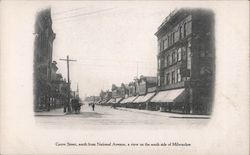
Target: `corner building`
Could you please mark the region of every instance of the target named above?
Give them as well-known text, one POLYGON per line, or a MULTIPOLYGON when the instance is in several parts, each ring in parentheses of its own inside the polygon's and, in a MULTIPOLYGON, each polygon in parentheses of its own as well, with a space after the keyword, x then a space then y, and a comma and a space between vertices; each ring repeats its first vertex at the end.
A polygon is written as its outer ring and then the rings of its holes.
POLYGON ((214 35, 214 15, 212 11, 200 9, 179 9, 172 12, 163 22, 158 28, 157 32, 155 34, 158 40, 158 51, 157 58, 158 62, 157 81, 158 84, 157 89, 158 93, 151 101, 151 108, 157 110, 173 112, 197 114, 211 114, 213 98, 213 95, 215 68, 214 62, 215 58, 214 35))
POLYGON ((53 46, 53 42, 56 36, 52 29, 52 25, 51 10, 52 9, 48 8, 37 13, 35 24, 35 30, 34 35, 35 33, 34 48, 34 82, 34 110, 36 111, 43 110, 45 109, 49 111, 52 98, 52 78, 51 80, 52 74, 52 60, 53 46))

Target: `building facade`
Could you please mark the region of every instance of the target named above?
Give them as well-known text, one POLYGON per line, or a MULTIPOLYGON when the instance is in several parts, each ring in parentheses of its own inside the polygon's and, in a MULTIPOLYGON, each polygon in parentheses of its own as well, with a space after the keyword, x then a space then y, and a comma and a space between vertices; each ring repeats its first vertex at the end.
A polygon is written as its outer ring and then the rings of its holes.
POLYGON ((157 78, 155 77, 149 76, 145 76, 141 75, 140 77, 141 78, 137 80, 138 84, 138 95, 144 95, 150 92, 154 92, 156 90, 157 82, 157 78))
POLYGON ((214 29, 214 15, 212 11, 199 9, 180 9, 172 12, 159 27, 155 34, 158 40, 158 51, 157 58, 158 62, 157 81, 157 91, 163 95, 163 92, 171 91, 172 95, 176 98, 181 95, 182 99, 175 102, 174 98, 164 101, 164 96, 162 100, 159 94, 157 98, 153 102, 159 102, 158 106, 167 111, 173 111, 185 113, 202 114, 210 114, 212 109, 213 92, 213 88, 215 69, 215 64, 214 29), (179 92, 179 94, 175 93, 179 92))
POLYGON ((34 33, 35 37, 34 46, 34 99, 34 110, 36 111, 40 109, 45 109, 50 110, 51 97, 51 89, 52 85, 51 84, 52 64, 52 60, 53 42, 55 38, 55 34, 52 29, 52 25, 51 12, 50 8, 41 11, 37 13, 37 15, 35 23, 35 31, 34 33))

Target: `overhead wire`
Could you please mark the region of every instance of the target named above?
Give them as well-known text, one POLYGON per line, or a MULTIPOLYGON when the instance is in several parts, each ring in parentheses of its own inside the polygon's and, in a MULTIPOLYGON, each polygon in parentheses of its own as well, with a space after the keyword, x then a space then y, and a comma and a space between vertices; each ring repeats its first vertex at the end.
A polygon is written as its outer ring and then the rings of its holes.
POLYGON ((52 15, 59 15, 67 13, 72 12, 79 10, 81 10, 89 7, 79 7, 81 8, 77 8, 69 10, 62 11, 60 12, 52 13, 52 15))
POLYGON ((91 12, 82 13, 70 16, 68 16, 60 18, 56 18, 52 21, 59 21, 67 19, 70 19, 78 17, 90 15, 99 13, 109 11, 114 9, 116 8, 105 8, 107 9, 103 9, 91 12))

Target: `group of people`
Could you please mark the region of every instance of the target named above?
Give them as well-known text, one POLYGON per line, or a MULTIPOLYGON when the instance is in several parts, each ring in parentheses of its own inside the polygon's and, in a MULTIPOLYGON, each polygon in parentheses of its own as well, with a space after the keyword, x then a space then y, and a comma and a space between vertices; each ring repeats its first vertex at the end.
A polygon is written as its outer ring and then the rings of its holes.
MULTIPOLYGON (((72 111, 76 113, 80 113, 81 107, 83 104, 79 102, 79 99, 72 99, 71 102, 72 111)), ((95 110, 95 103, 91 103, 90 106, 91 106, 93 111, 95 110)))
POLYGON ((81 107, 82 105, 79 101, 79 99, 72 99, 71 102, 72 110, 76 113, 80 113, 81 107))

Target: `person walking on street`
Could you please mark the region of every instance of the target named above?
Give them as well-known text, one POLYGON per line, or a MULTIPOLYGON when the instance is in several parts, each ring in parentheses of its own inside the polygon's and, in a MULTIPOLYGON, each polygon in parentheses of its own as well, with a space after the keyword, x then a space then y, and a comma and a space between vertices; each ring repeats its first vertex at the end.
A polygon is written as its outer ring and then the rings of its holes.
POLYGON ((92 105, 92 109, 94 112, 95 104, 96 103, 93 103, 92 105))

